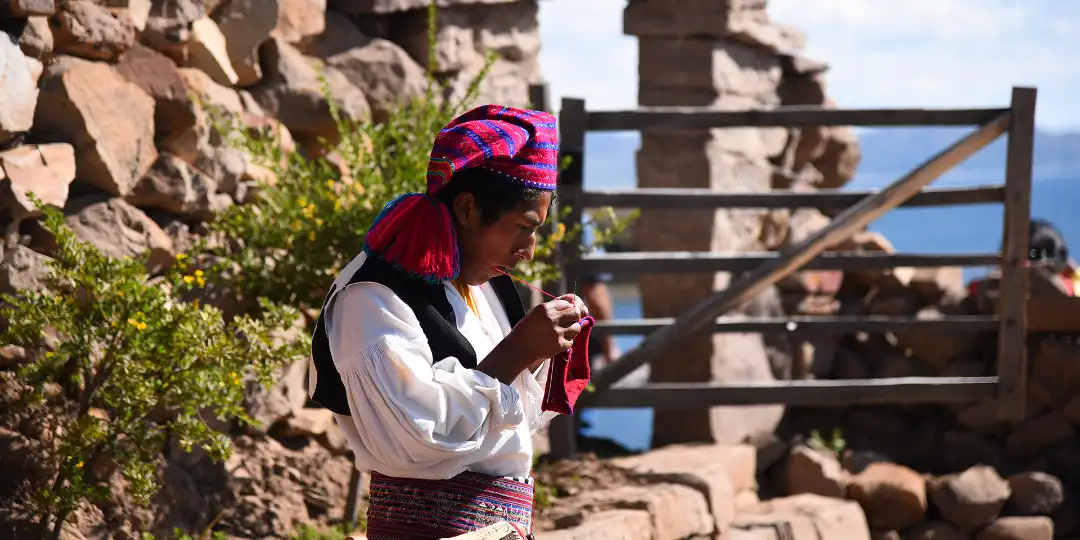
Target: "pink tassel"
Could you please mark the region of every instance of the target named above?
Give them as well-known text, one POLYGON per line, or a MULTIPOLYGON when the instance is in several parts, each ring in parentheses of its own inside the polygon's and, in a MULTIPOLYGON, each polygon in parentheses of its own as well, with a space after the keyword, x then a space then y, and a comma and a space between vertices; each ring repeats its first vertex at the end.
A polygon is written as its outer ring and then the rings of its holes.
POLYGON ((422 194, 410 193, 391 201, 376 219, 368 233, 365 242, 365 251, 386 261, 414 276, 433 282, 456 279, 460 268, 458 248, 455 229, 448 208, 436 199, 422 194))

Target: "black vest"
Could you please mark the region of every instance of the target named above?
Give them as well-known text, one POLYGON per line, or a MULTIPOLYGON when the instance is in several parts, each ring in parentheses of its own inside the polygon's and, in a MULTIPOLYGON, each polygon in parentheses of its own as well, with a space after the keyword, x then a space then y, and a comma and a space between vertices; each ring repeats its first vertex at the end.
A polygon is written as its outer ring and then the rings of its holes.
MULTIPOLYGON (((435 361, 452 356, 458 359, 465 368, 474 369, 478 361, 474 349, 457 328, 455 314, 442 284, 431 284, 403 273, 380 259, 369 256, 344 286, 360 282, 374 282, 386 286, 410 307, 419 321, 435 361)), ((312 339, 312 358, 317 377, 314 390, 310 389, 311 399, 335 413, 351 416, 345 388, 332 358, 324 323, 325 312, 331 299, 338 290, 336 283, 325 297, 312 339)), ((524 305, 511 278, 500 275, 489 281, 504 307, 511 327, 515 326, 525 315, 524 305)))

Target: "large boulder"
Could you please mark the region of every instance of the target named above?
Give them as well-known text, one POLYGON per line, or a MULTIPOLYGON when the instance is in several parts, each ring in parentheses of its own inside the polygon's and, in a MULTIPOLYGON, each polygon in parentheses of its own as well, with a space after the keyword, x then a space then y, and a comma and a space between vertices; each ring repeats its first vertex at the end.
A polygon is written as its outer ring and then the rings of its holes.
POLYGON ((0 86, 0 143, 6 142, 16 135, 30 130, 33 125, 39 91, 32 76, 31 66, 23 52, 13 39, 6 33, 0 32, 0 81, 4 81, 0 86))
POLYGON ((329 88, 331 97, 343 120, 360 121, 368 115, 370 110, 365 96, 337 69, 327 66, 320 66, 280 38, 272 38, 261 46, 259 53, 262 64, 268 71, 259 84, 250 88, 251 94, 267 113, 279 119, 302 144, 317 144, 320 139, 325 139, 334 145, 339 138, 338 130, 330 111, 330 105, 320 79, 320 70, 329 88))
POLYGON ((69 214, 65 222, 78 239, 91 243, 108 256, 119 258, 127 257, 136 258, 146 257, 148 271, 155 273, 162 271, 174 262, 176 253, 171 239, 156 223, 140 210, 119 198, 110 198, 92 195, 70 201, 65 211, 69 214))
POLYGON ((34 132, 44 135, 60 136, 70 141, 75 149, 78 174, 77 182, 90 184, 113 195, 122 196, 130 192, 136 181, 148 171, 157 156, 154 140, 154 100, 139 87, 125 79, 111 65, 70 58, 51 66, 42 79, 39 102, 34 119, 34 132))
POLYGON ((278 20, 280 4, 279 0, 230 0, 214 12, 213 18, 225 40, 227 54, 237 78, 236 85, 243 87, 257 83, 263 77, 259 63, 258 48, 267 39, 278 24, 278 20))
POLYGON ((352 21, 339 14, 327 13, 327 30, 305 47, 304 51, 323 60, 327 65, 337 69, 363 92, 371 108, 373 117, 377 121, 385 120, 392 109, 404 101, 423 95, 428 83, 424 68, 401 47, 389 40, 377 38, 372 39, 362 34, 352 21))
POLYGON ((112 61, 136 42, 136 29, 130 16, 126 11, 113 12, 99 3, 88 0, 71 0, 62 3, 53 26, 54 43, 56 52, 94 60, 112 61))
POLYGON ((0 224, 7 223, 13 228, 24 218, 38 215, 38 211, 27 196, 32 193, 44 204, 62 209, 68 197, 69 187, 76 174, 75 150, 68 144, 58 143, 53 144, 23 146, 0 152, 0 224))

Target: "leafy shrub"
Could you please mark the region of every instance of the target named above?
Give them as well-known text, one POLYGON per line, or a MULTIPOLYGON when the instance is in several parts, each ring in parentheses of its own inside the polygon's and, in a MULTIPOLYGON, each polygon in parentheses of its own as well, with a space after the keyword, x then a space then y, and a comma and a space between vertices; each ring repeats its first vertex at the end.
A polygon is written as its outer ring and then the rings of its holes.
POLYGON ((282 342, 275 338, 297 319, 297 311, 262 301, 259 317, 241 316, 226 322, 216 307, 178 301, 177 295, 205 284, 206 276, 186 263, 183 256, 161 278, 147 278, 144 260, 110 258, 88 243, 78 240, 65 224, 61 212, 35 202, 45 215, 44 225, 58 243, 44 292, 4 296, 0 317, 9 321, 0 342, 42 351, 19 371, 19 379, 28 387, 21 404, 34 408, 44 403, 46 387, 60 388, 68 398, 55 413, 54 435, 46 440, 44 460, 54 476, 37 489, 31 506, 40 514, 43 533, 47 526, 56 536, 68 515, 82 503, 110 500, 109 479, 114 470, 126 480, 125 491, 136 502, 146 502, 157 490, 156 465, 166 445, 174 443, 189 452, 198 447, 217 460, 227 457, 232 447, 228 436, 213 429, 208 420, 234 418, 243 423, 253 423, 243 408, 244 386, 250 378, 269 385, 284 362, 307 350, 302 340, 282 342), (54 347, 42 347, 47 332, 55 336, 54 347))
MULTIPOLYGON (((425 95, 401 103, 385 122, 343 120, 331 106, 340 137, 340 143, 326 146, 327 156, 312 159, 283 150, 271 127, 254 132, 219 114, 211 114, 221 135, 231 144, 246 151, 255 162, 273 171, 278 178, 273 185, 259 184, 256 201, 230 208, 211 224, 212 233, 239 241, 225 242, 214 253, 236 264, 237 269, 222 279, 249 297, 263 297, 303 308, 319 308, 329 282, 361 249, 365 234, 385 203, 401 193, 423 191, 431 142, 440 129, 474 102, 493 57, 489 57, 488 64, 470 84, 462 100, 443 99, 447 87, 429 75, 425 95)), ((532 281, 547 281, 559 276, 559 269, 549 262, 557 242, 578 238, 582 227, 576 224, 570 227, 560 226, 539 238, 535 260, 518 268, 519 276, 532 281)), ((621 231, 626 222, 616 222, 614 227, 594 226, 598 243, 621 231)), ((434 51, 434 3, 429 9, 429 47, 434 51)), ((558 211, 563 217, 570 209, 562 206, 558 211)), ((333 103, 325 84, 326 101, 333 103)))

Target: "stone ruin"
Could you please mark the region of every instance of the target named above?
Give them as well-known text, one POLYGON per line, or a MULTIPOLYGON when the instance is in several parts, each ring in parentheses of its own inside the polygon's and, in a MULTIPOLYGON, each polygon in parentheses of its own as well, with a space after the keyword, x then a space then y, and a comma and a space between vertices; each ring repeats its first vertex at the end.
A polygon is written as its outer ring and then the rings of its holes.
MULTIPOLYGON (((527 106, 529 84, 539 81, 538 1, 439 1, 435 58, 428 58, 427 0, 9 0, 0 5, 0 193, 0 293, 35 287, 52 248, 25 193, 32 190, 48 204, 61 208, 75 234, 113 256, 132 256, 151 250, 151 271, 169 264, 205 230, 204 223, 226 207, 250 202, 259 181, 274 181, 272 172, 251 162, 247 154, 226 145, 211 126, 206 105, 251 129, 282 123, 276 134, 285 147, 317 156, 324 152, 317 139, 337 134, 317 77, 321 70, 342 115, 351 120, 369 114, 379 121, 398 100, 422 94, 429 64, 436 79, 449 84, 446 98, 459 98, 483 66, 489 49, 497 55, 477 101, 527 106)), ((64 538, 135 538, 143 530, 171 537, 173 526, 196 534, 211 523, 237 538, 288 537, 301 524, 319 526, 342 519, 352 466, 344 438, 326 409, 305 408, 306 359, 289 366, 275 389, 251 389, 247 408, 265 429, 233 432, 236 453, 226 464, 213 464, 201 454, 172 453, 163 468, 163 490, 148 509, 126 504, 86 508, 70 519, 64 538)), ((45 419, 13 415, 8 407, 20 390, 13 372, 27 352, 5 346, 0 354, 0 537, 17 538, 21 519, 15 497, 19 483, 37 473, 36 452, 47 432, 45 419)))

